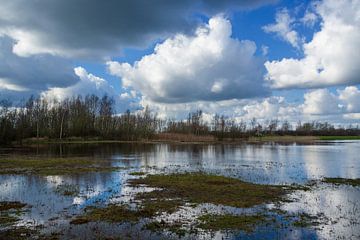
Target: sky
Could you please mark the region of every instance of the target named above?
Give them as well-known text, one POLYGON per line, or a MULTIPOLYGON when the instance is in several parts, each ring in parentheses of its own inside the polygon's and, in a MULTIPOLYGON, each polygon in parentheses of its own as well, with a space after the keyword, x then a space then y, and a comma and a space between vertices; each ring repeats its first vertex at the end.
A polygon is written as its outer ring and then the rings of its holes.
POLYGON ((106 94, 115 99, 117 112, 138 111, 147 106, 161 118, 182 119, 190 112, 202 109, 206 121, 216 113, 225 115, 238 121, 255 118, 259 121, 274 119, 293 122, 302 121, 326 121, 336 124, 356 124, 360 122, 360 0, 318 0, 312 1, 288 0, 197 0, 153 0, 110 0, 106 1, 88 0, 0 0, 0 99, 6 99, 16 106, 32 95, 51 100, 60 100, 79 95, 95 94, 101 97, 106 94))

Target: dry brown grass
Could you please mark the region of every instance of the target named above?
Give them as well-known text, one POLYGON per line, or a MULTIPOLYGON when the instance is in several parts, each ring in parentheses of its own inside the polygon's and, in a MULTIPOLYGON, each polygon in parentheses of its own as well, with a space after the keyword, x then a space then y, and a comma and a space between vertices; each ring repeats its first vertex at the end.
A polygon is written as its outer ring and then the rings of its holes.
POLYGON ((212 142, 216 141, 215 137, 210 135, 199 136, 192 134, 171 133, 170 133, 158 133, 154 138, 155 140, 164 141, 168 141, 187 142, 212 142))

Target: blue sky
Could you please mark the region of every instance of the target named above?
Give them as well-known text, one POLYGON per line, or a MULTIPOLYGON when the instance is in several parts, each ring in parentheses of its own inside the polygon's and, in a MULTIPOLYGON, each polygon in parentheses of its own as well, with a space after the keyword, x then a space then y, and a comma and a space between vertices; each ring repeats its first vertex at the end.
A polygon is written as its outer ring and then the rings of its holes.
POLYGON ((241 1, 231 0, 218 2, 210 0, 160 1, 152 3, 142 0, 120 2, 113 0, 103 3, 94 0, 86 1, 82 0, 54 2, 43 0, 33 2, 22 0, 1 0, 0 11, 0 98, 7 98, 15 105, 32 94, 45 98, 62 99, 80 94, 111 95, 116 100, 118 113, 129 109, 136 111, 148 106, 161 117, 182 119, 189 112, 202 108, 206 117, 210 118, 214 113, 224 114, 237 120, 256 118, 263 121, 275 118, 294 122, 298 120, 309 121, 318 120, 336 123, 358 123, 360 116, 360 53, 360 0, 337 0, 298 1, 272 0, 241 1))

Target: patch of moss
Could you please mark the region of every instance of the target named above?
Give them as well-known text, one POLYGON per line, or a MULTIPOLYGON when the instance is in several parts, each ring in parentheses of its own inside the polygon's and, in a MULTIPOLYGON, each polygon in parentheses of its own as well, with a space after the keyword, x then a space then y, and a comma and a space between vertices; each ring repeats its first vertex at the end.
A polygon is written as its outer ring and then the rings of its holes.
POLYGON ((69 223, 74 224, 83 224, 89 222, 97 221, 116 222, 135 222, 142 218, 150 218, 164 212, 170 213, 176 210, 180 204, 178 201, 172 200, 157 200, 153 201, 146 201, 142 202, 138 209, 130 209, 128 205, 123 205, 109 204, 108 206, 100 208, 90 207, 92 208, 87 208, 85 214, 76 218, 69 223))
POLYGON ((123 205, 109 204, 108 206, 101 208, 97 208, 93 207, 89 208, 86 209, 86 213, 82 216, 80 216, 71 221, 72 224, 81 224, 89 222, 97 221, 116 222, 134 222, 139 220, 142 216, 142 215, 141 211, 133 210, 128 208, 130 207, 123 205))
POLYGON ((129 175, 134 176, 142 176, 146 174, 145 172, 132 172, 130 173, 129 174, 129 175))
POLYGON ((178 200, 162 199, 142 199, 141 205, 140 208, 141 213, 146 217, 151 217, 165 212, 166 213, 172 213, 176 211, 182 204, 182 201, 178 200))
POLYGON ((323 182, 336 185, 347 185, 356 186, 360 186, 360 178, 354 179, 338 178, 325 178, 324 177, 323 182))
POLYGON ((77 196, 79 194, 80 190, 79 191, 79 186, 70 184, 63 184, 56 187, 55 192, 61 195, 68 196, 77 196))
POLYGON ((23 208, 27 206, 26 204, 19 202, 15 201, 11 202, 7 201, 4 201, 0 202, 0 226, 8 226, 13 224, 18 221, 19 221, 19 215, 23 212, 23 208))
POLYGON ((115 167, 102 166, 103 163, 95 159, 87 158, 37 158, 15 157, 0 159, 0 174, 28 174, 51 175, 63 175, 81 173, 92 172, 115 171, 122 169, 123 168, 115 167))
POLYGON ((79 217, 78 217, 70 221, 70 224, 78 225, 82 224, 86 224, 86 223, 90 222, 90 218, 85 217, 81 216, 79 217))
POLYGON ((319 224, 320 224, 319 219, 320 217, 318 216, 310 215, 306 213, 301 213, 296 216, 297 219, 292 223, 294 225, 292 226, 298 227, 307 228, 305 227, 315 226, 319 224))
POLYGON ((168 231, 173 233, 180 237, 181 237, 185 236, 188 231, 186 230, 188 229, 183 228, 183 224, 180 222, 176 222, 168 223, 163 220, 159 221, 155 221, 148 223, 144 226, 144 229, 149 230, 153 232, 159 232, 168 231))
POLYGON ((26 204, 16 201, 1 201, 0 204, 0 211, 4 211, 12 209, 21 209, 25 207, 26 205, 26 204))
POLYGON ((19 218, 6 212, 4 213, 0 213, 0 226, 6 226, 11 225, 19 220, 19 218))
POLYGON ((197 219, 201 222, 198 225, 199 228, 206 230, 218 231, 221 230, 240 230, 244 231, 249 232, 253 231, 255 226, 266 222, 266 217, 262 215, 232 215, 228 214, 224 215, 216 215, 208 214, 200 217, 197 219))
POLYGON ((134 186, 145 185, 156 188, 161 188, 161 190, 155 190, 151 192, 139 193, 136 198, 140 200, 163 199, 177 199, 183 202, 187 201, 188 202, 197 204, 206 203, 210 203, 243 208, 246 207, 251 207, 256 205, 280 200, 287 192, 282 186, 264 185, 249 183, 237 179, 201 173, 187 173, 185 174, 159 175, 149 175, 144 178, 129 180, 130 185, 134 186))
POLYGON ((16 227, 4 230, 5 231, 0 231, 0 239, 19 240, 36 239, 39 232, 37 229, 34 229, 25 227, 21 226, 23 227, 16 227))

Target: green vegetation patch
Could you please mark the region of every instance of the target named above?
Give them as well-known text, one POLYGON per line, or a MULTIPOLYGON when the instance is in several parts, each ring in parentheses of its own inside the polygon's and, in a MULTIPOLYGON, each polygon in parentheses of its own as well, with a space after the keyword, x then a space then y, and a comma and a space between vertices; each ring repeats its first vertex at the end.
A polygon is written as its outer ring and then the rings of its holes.
POLYGON ((324 177, 323 182, 336 185, 347 185, 356 186, 360 186, 360 178, 354 179, 338 178, 325 178, 324 177))
POLYGON ((134 176, 142 176, 146 174, 145 172, 130 172, 129 175, 134 176))
POLYGON ((0 213, 0 226, 6 226, 11 225, 19 220, 20 219, 16 216, 9 214, 11 213, 6 212, 4 213, 0 213))
POLYGON ((304 228, 314 226, 316 226, 320 224, 321 216, 318 216, 310 215, 306 213, 301 213, 296 216, 296 220, 292 223, 294 225, 292 226, 304 228))
POLYGON ((304 143, 312 143, 320 139, 319 137, 315 136, 299 136, 287 135, 283 136, 277 135, 266 135, 268 136, 255 137, 253 136, 249 137, 248 142, 270 142, 289 143, 295 142, 304 143))
POLYGON ((12 228, 2 231, 0 231, 0 239, 22 240, 34 239, 38 239, 37 236, 39 232, 39 230, 21 226, 22 227, 16 227, 12 228))
POLYGON ((136 209, 130 209, 129 206, 125 205, 110 204, 105 207, 99 208, 91 207, 86 209, 86 211, 84 215, 78 217, 71 221, 71 224, 82 224, 90 222, 98 221, 115 222, 135 222, 142 218, 150 218, 155 216, 164 212, 171 213, 175 211, 181 204, 181 202, 174 200, 158 200, 154 201, 146 201, 142 202, 140 206, 136 209))
MULTIPOLYGON (((187 233, 191 233, 191 231, 189 231, 183 227, 183 223, 179 222, 174 222, 168 223, 163 220, 159 221, 155 221, 148 223, 144 226, 144 229, 149 230, 153 232, 159 232, 168 231, 173 233, 180 237, 182 237, 186 235, 187 233)), ((195 231, 195 230, 196 229, 192 230, 195 231)))
POLYGON ((69 223, 74 224, 81 224, 89 222, 99 221, 114 222, 134 222, 139 220, 142 216, 143 212, 141 211, 133 210, 128 207, 129 206, 123 205, 121 205, 111 204, 107 206, 102 208, 94 208, 96 207, 87 208, 85 214, 82 216, 76 218, 69 223))
POLYGON ((19 221, 19 216, 23 211, 23 207, 24 209, 27 205, 23 203, 15 201, 13 202, 2 201, 1 203, 0 201, 0 226, 8 226, 13 224, 18 221, 19 221))
POLYGON ((51 175, 64 175, 80 173, 92 172, 115 171, 122 169, 123 168, 115 167, 102 166, 99 160, 88 158, 37 158, 15 157, 6 158, 0 159, 0 174, 28 174, 51 175))
POLYGON ((156 190, 149 192, 140 193, 135 197, 140 200, 169 199, 176 199, 183 202, 188 202, 197 204, 208 203, 244 208, 245 207, 251 207, 260 204, 281 200, 287 191, 282 186, 264 185, 249 183, 237 179, 201 173, 187 173, 185 174, 159 175, 150 175, 144 178, 129 180, 130 185, 134 186, 145 185, 155 188, 160 188, 160 190, 156 190))
POLYGON ((61 195, 68 196, 76 196, 80 193, 79 186, 70 184, 63 184, 56 187, 55 192, 61 195))
POLYGON ((320 138, 319 136, 320 140, 360 140, 360 136, 320 136, 320 138))
POLYGON ((27 205, 26 204, 16 201, 1 201, 0 204, 0 210, 1 212, 6 211, 11 209, 16 210, 18 210, 23 208, 27 205))
POLYGON ((198 227, 205 230, 217 231, 222 230, 240 230, 244 231, 249 232, 253 231, 256 226, 267 222, 267 218, 262 215, 232 215, 228 214, 222 215, 217 215, 207 214, 198 218, 199 222, 198 227))

